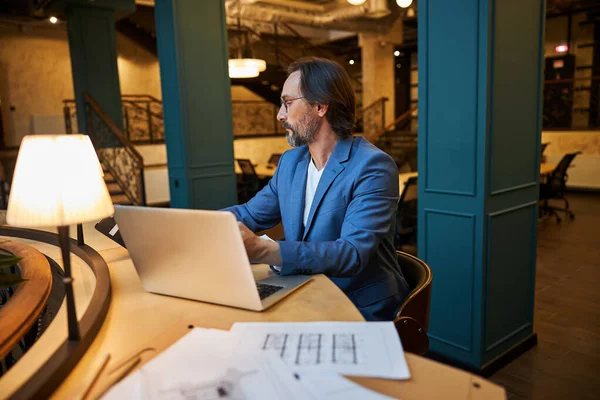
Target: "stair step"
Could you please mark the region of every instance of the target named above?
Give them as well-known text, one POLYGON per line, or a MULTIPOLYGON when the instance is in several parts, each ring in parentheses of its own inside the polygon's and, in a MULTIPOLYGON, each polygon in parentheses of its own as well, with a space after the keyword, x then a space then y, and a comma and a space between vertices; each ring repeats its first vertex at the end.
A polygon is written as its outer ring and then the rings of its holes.
POLYGON ((128 197, 124 194, 120 194, 116 195, 112 195, 111 198, 113 202, 113 204, 127 205, 131 205, 131 202, 128 197))
POLYGON ((107 172, 104 173, 104 178, 105 182, 107 185, 113 183, 117 182, 116 181, 112 175, 111 173, 107 172))
POLYGON ((111 182, 106 184, 108 190, 111 195, 122 194, 124 193, 122 189, 120 187, 116 182, 111 182))

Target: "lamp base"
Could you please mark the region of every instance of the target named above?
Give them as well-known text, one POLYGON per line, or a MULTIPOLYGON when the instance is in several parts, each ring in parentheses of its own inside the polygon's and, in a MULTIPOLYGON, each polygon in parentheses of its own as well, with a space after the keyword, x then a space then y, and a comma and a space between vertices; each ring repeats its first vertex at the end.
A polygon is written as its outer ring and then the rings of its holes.
POLYGON ((79 341, 81 338, 75 305, 73 287, 73 279, 71 275, 70 252, 70 247, 69 226, 59 226, 58 229, 59 240, 61 251, 65 275, 64 276, 63 282, 65 286, 65 290, 67 303, 67 312, 69 340, 74 341, 79 341))
POLYGON ((85 244, 84 237, 83 228, 82 224, 77 224, 77 242, 78 246, 84 246, 85 244))

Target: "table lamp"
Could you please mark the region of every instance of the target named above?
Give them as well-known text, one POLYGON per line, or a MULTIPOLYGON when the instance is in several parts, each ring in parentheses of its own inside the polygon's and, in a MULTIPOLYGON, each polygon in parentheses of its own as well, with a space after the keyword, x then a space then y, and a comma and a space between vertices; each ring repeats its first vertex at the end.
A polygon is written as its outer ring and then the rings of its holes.
POLYGON ((24 137, 18 155, 7 210, 7 224, 23 227, 57 227, 64 268, 64 281, 67 303, 67 311, 69 340, 79 340, 80 336, 73 293, 70 258, 69 225, 99 220, 114 214, 114 208, 104 180, 96 153, 88 136, 77 134, 67 135, 29 135, 24 137))

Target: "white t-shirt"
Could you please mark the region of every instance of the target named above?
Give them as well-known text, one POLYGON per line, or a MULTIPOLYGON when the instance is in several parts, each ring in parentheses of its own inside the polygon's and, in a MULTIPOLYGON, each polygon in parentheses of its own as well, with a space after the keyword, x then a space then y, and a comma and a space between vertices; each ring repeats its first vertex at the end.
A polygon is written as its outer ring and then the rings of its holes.
MULTIPOLYGON (((324 170, 325 166, 319 172, 316 168, 312 159, 312 157, 308 167, 305 200, 305 206, 303 218, 303 224, 305 228, 307 223, 311 207, 318 184, 324 170)), ((263 235, 259 238, 267 240, 273 240, 266 235, 263 235)), ((277 271, 281 271, 281 266, 273 266, 277 271)))
POLYGON ((306 187, 305 198, 305 207, 303 217, 303 224, 305 228, 307 223, 311 207, 317 187, 323 172, 325 168, 325 165, 319 172, 317 169, 311 157, 311 162, 309 163, 306 187))

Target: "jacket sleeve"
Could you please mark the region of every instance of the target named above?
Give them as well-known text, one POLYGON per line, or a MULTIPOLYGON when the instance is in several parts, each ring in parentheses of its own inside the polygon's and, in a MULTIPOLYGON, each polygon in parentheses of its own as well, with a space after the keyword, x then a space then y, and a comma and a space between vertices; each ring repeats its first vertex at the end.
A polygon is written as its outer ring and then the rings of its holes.
POLYGON ((271 228, 281 221, 281 215, 279 206, 279 202, 277 186, 278 176, 278 169, 276 169, 273 178, 270 179, 268 184, 262 189, 250 200, 247 203, 226 208, 221 211, 229 211, 233 213, 238 221, 244 223, 251 231, 255 232, 271 228))
POLYGON ((376 251, 381 241, 389 232, 393 224, 393 218, 397 208, 399 185, 396 165, 386 153, 378 153, 365 163, 355 182, 352 199, 348 205, 342 225, 340 238, 334 241, 320 242, 301 242, 279 241, 281 255, 283 262, 281 276, 300 273, 321 273, 335 277, 351 277, 368 264, 370 258, 376 251))

